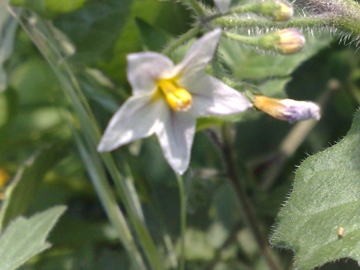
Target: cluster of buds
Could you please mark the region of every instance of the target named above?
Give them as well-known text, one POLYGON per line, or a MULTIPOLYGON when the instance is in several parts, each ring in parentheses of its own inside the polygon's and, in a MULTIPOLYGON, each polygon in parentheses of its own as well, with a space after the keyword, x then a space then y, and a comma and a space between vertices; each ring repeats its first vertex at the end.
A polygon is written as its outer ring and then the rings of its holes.
POLYGON ((278 99, 266 97, 266 96, 259 95, 254 97, 254 107, 277 119, 291 123, 303 120, 313 119, 318 120, 320 119, 320 109, 318 105, 312 102, 306 101, 298 101, 290 99, 278 99))
MULTIPOLYGON (((305 38, 299 30, 292 28, 288 28, 260 36, 252 37, 248 37, 230 33, 226 33, 223 35, 248 45, 254 46, 261 49, 274 51, 284 55, 290 55, 299 52, 305 46, 305 38)), ((254 13, 261 16, 269 18, 274 21, 281 22, 287 21, 292 18, 294 11, 292 6, 288 2, 280 0, 272 0, 242 5, 235 7, 228 11, 229 0, 214 0, 222 14, 229 15, 236 13, 254 13)))

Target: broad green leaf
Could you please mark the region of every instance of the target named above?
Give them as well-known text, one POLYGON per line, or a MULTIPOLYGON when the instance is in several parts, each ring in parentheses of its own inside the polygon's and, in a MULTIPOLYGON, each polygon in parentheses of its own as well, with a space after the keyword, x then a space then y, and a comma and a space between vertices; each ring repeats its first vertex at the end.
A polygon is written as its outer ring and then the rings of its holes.
POLYGON ((19 217, 14 220, 0 237, 0 269, 5 270, 10 270, 15 269, 37 254, 50 247, 49 243, 45 242, 50 231, 66 208, 63 206, 57 206, 29 218, 19 217))
POLYGON ((349 257, 360 261, 360 247, 359 243, 360 235, 360 185, 359 181, 360 169, 359 159, 360 155, 360 110, 355 115, 353 124, 347 136, 334 146, 327 149, 306 159, 297 170, 293 190, 288 200, 278 216, 278 220, 271 238, 271 242, 278 247, 289 248, 293 249, 295 253, 295 265, 297 269, 310 269, 341 258, 349 257), (342 237, 337 230, 341 227, 345 229, 342 237))
POLYGON ((220 50, 226 63, 231 71, 232 71, 235 78, 240 79, 253 79, 257 80, 275 76, 288 76, 304 61, 308 59, 330 43, 331 39, 329 36, 317 36, 316 38, 307 36, 307 42, 305 48, 297 54, 285 56, 276 54, 267 53, 263 53, 253 48, 245 46, 231 40, 223 39, 222 38, 220 50))
POLYGON ((39 184, 48 170, 50 168, 63 157, 64 152, 62 148, 55 148, 51 148, 42 150, 33 155, 20 167, 11 183, 7 188, 4 197, 4 199, 0 213, 0 230, 6 227, 12 219, 25 213, 35 194, 39 184))

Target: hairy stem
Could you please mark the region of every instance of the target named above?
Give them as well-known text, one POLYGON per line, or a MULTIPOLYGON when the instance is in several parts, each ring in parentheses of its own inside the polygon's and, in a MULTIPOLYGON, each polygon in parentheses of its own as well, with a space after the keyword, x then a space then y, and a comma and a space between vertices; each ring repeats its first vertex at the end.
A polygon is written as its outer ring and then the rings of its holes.
POLYGON ((287 22, 274 22, 269 20, 253 18, 254 19, 245 18, 225 17, 217 18, 212 21, 215 25, 229 29, 232 28, 238 29, 239 28, 257 28, 261 29, 278 28, 287 28, 291 27, 300 28, 327 27, 333 27, 345 32, 351 33, 355 35, 360 35, 360 21, 357 17, 353 18, 331 13, 323 14, 305 17, 298 17, 294 18, 287 22))

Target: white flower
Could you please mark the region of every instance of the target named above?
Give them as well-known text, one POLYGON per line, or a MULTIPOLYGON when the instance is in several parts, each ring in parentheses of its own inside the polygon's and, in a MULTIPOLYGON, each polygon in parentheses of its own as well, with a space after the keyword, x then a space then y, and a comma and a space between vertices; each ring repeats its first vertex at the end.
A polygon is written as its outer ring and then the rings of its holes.
POLYGON ((220 12, 221 13, 223 14, 227 12, 231 3, 231 0, 214 0, 215 5, 216 5, 220 12))
POLYGON ((298 101, 290 99, 277 99, 258 95, 260 96, 255 96, 254 105, 257 109, 261 110, 275 118, 292 123, 303 120, 314 119, 319 120, 321 116, 320 115, 320 107, 316 104, 312 102, 306 101, 298 101))
POLYGON ((190 155, 195 130, 196 118, 213 115, 224 115, 242 112, 253 105, 241 94, 215 78, 205 74, 205 69, 212 57, 221 36, 221 31, 217 29, 204 36, 193 45, 180 63, 174 66, 172 61, 159 53, 145 52, 127 55, 128 66, 127 75, 133 94, 113 116, 104 134, 98 147, 98 151, 110 151, 120 146, 141 138, 156 134, 165 157, 172 168, 180 174, 184 173, 189 165, 190 155))

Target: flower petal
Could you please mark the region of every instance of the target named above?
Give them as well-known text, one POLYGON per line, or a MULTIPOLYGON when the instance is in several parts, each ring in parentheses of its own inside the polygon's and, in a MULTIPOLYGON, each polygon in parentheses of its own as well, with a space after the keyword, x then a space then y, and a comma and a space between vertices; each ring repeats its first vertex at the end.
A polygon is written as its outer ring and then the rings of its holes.
POLYGON ((154 91, 156 88, 156 81, 161 78, 163 74, 167 72, 173 68, 173 63, 170 59, 166 57, 161 54, 152 52, 144 52, 142 53, 136 53, 127 55, 128 66, 127 67, 127 75, 129 83, 132 87, 132 91, 134 95, 141 94, 154 91))
POLYGON ((147 137, 153 134, 156 130, 160 121, 159 116, 164 115, 164 110, 168 110, 167 106, 163 100, 161 99, 154 101, 151 95, 143 95, 141 96, 134 96, 130 97, 118 111, 113 116, 109 123, 98 147, 98 151, 111 151, 120 146, 128 143, 137 139, 147 137))
POLYGON ((196 117, 200 117, 212 115, 225 115, 237 113, 242 112, 253 106, 252 105, 251 102, 243 95, 237 91, 228 86, 222 82, 210 76, 205 74, 196 81, 189 81, 190 85, 185 85, 192 96, 192 102, 191 113, 196 117))
POLYGON ((217 7, 222 14, 226 13, 228 11, 231 1, 232 0, 214 0, 214 2, 217 7))
POLYGON ((189 77, 197 77, 204 72, 207 65, 212 59, 213 55, 221 36, 221 29, 217 29, 205 35, 196 42, 192 46, 179 64, 175 66, 174 71, 175 75, 179 76, 179 83, 182 87, 182 81, 185 80, 189 77))
POLYGON ((165 157, 168 162, 173 169, 180 174, 183 174, 187 169, 189 164, 191 153, 191 149, 193 141, 195 130, 195 119, 190 114, 182 112, 178 113, 169 109, 167 117, 163 124, 163 128, 159 128, 156 132, 165 157))

